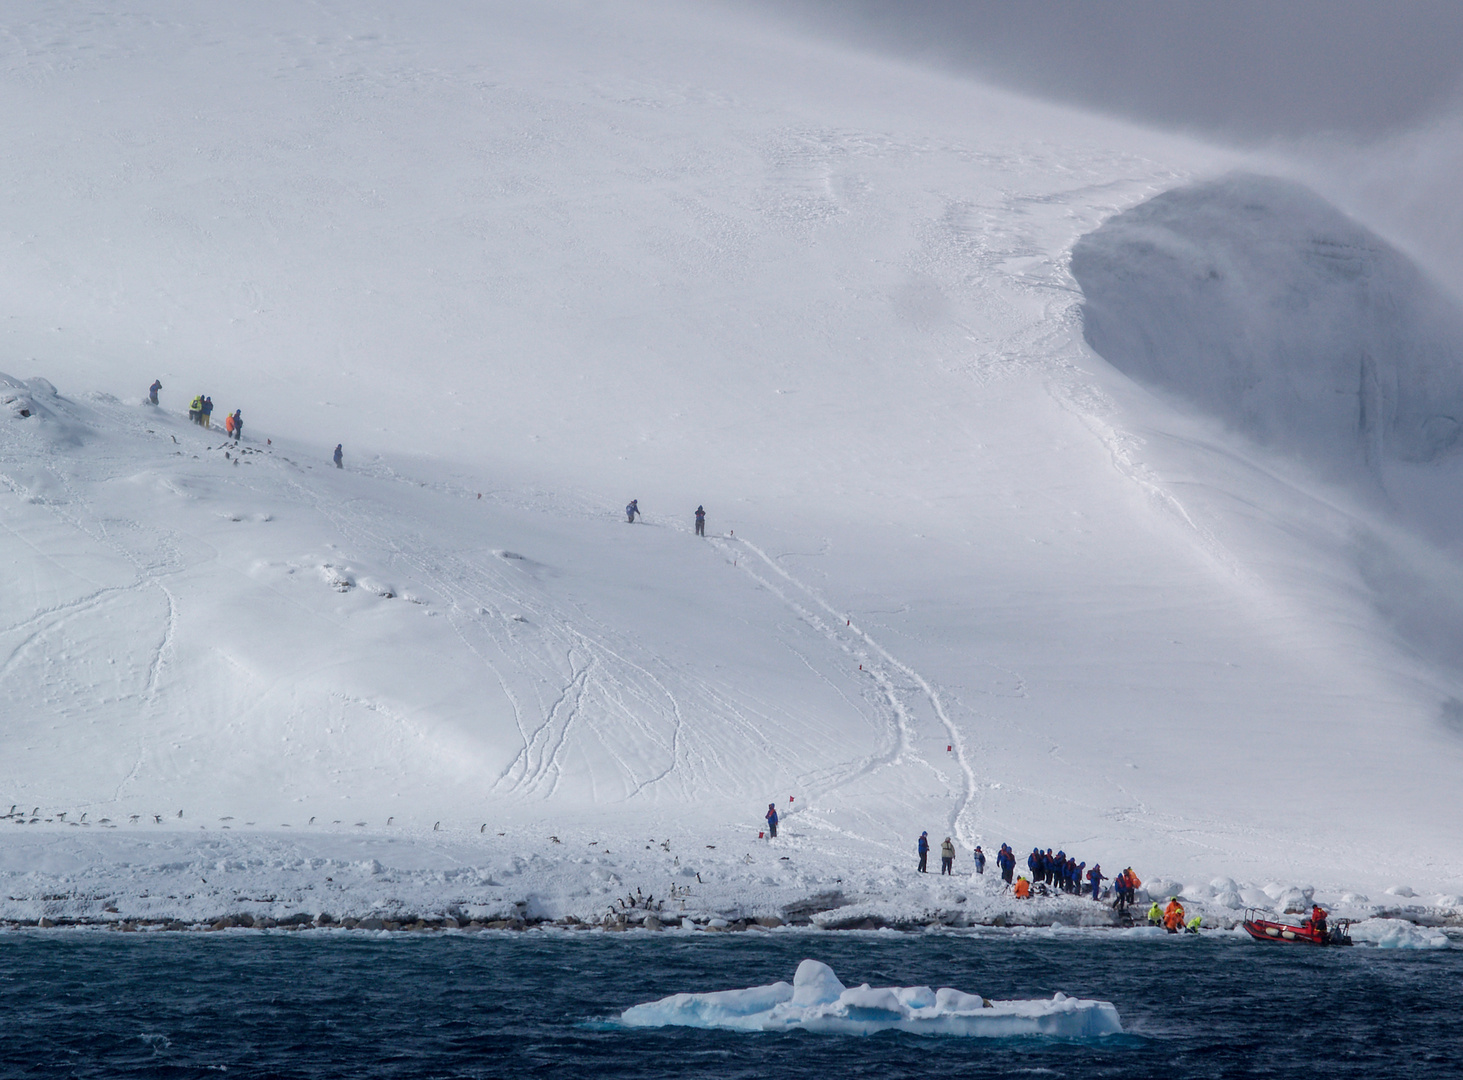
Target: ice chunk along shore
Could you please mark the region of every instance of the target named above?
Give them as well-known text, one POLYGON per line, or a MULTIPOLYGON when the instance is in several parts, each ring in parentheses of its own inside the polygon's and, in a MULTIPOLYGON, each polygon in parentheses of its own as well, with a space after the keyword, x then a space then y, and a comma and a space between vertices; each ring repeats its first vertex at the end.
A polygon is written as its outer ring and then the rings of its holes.
POLYGON ((1463 430, 1463 311, 1403 254, 1299 184, 1263 176, 1237 174, 1164 192, 1112 218, 1073 245, 1070 268, 1084 294, 1084 334, 1089 345, 1114 367, 1141 383, 1174 394, 1262 443, 1302 455, 1336 477, 1387 461, 1430 462, 1459 446, 1463 430))
POLYGON ((792 984, 780 981, 770 985, 708 993, 682 993, 629 1008, 621 1017, 622 1024, 635 1027, 677 1026, 748 1031, 778 1031, 800 1028, 815 1032, 862 1035, 893 1029, 923 1035, 998 1037, 1029 1035, 1083 1038, 1122 1033, 1118 1011, 1108 1002, 1071 998, 1058 992, 1052 999, 994 1001, 949 988, 845 986, 828 965, 808 958, 800 963, 792 984))

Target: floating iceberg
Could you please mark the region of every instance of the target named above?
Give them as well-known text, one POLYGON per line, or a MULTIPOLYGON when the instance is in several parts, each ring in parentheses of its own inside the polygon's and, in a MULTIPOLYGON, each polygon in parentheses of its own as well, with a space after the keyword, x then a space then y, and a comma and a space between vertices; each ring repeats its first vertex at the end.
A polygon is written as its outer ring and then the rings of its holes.
POLYGON ((844 986, 829 966, 807 958, 798 967, 792 984, 782 982, 744 989, 698 994, 683 993, 631 1007, 620 1017, 623 1024, 636 1027, 678 1026, 756 1031, 779 1031, 797 1028, 826 1033, 861 1034, 897 1029, 915 1034, 999 1037, 1034 1035, 1086 1038, 1123 1032, 1116 1009, 1108 1002, 1071 998, 1058 992, 1052 999, 994 1001, 948 988, 844 986))
POLYGON ((1350 934, 1353 941, 1360 944, 1369 944, 1380 948, 1399 949, 1436 949, 1449 948, 1451 943, 1448 937, 1439 930, 1418 926, 1398 919, 1373 918, 1350 926, 1350 934))

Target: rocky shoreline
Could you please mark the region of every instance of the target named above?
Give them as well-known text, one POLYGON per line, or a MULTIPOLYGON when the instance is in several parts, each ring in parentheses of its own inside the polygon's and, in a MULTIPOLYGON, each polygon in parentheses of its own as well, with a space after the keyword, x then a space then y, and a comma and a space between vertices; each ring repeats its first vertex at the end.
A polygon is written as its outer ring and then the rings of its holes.
MULTIPOLYGON (((130 917, 115 913, 100 917, 43 917, 32 919, 0 919, 0 930, 55 929, 101 929, 116 932, 310 931, 315 930, 414 933, 555 930, 575 932, 686 931, 717 933, 762 932, 785 929, 831 932, 888 930, 913 934, 935 930, 1064 928, 1120 931, 1146 926, 1144 921, 1123 922, 1107 905, 1036 904, 1031 907, 979 914, 956 911, 912 913, 879 913, 857 903, 821 908, 814 899, 790 905, 783 915, 726 916, 704 913, 681 916, 638 910, 595 918, 522 916, 478 919, 459 910, 427 914, 400 913, 337 917, 327 913, 298 912, 278 917, 241 912, 196 921, 169 917, 130 917)), ((1413 906, 1375 909, 1365 914, 1366 919, 1387 920, 1463 935, 1463 912, 1413 906)), ((1239 914, 1202 911, 1206 930, 1234 930, 1241 921, 1239 914)))

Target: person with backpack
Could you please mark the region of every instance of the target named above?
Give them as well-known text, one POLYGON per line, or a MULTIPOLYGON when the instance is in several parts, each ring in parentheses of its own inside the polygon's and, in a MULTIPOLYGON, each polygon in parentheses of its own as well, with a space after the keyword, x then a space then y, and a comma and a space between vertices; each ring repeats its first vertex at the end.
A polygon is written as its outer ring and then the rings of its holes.
POLYGON ((159 404, 158 394, 162 387, 161 381, 155 379, 149 389, 149 402, 155 406, 159 404))
POLYGON ((190 402, 189 409, 189 419, 196 424, 201 424, 203 395, 198 395, 190 402))
POLYGON ((337 444, 333 453, 333 463, 338 470, 343 468, 342 460, 343 456, 342 444, 337 444))
POLYGON ((953 876, 953 865, 955 850, 951 838, 947 836, 943 841, 941 847, 941 875, 948 875, 953 876))
POLYGON ((635 518, 640 512, 638 508, 638 500, 633 498, 625 508, 628 523, 634 523, 635 518))
POLYGON ((703 507, 698 505, 695 514, 695 535, 704 537, 705 521, 705 512, 703 507))
POLYGON ((1136 891, 1143 883, 1132 868, 1128 867, 1124 870, 1125 882, 1125 889, 1124 908, 1136 903, 1136 891))
POLYGON ((927 837, 927 831, 922 831, 917 843, 917 850, 919 857, 918 873, 927 873, 927 861, 929 849, 929 845, 927 837))
POLYGON ((778 824, 779 817, 776 810, 775 804, 769 803, 767 812, 765 818, 767 822, 769 833, 769 838, 776 838, 777 834, 778 824))
POLYGON ((986 862, 986 858, 980 845, 976 845, 973 856, 977 874, 983 875, 986 862))
POLYGON ((242 429, 242 421, 241 410, 236 410, 232 415, 233 424, 232 431, 233 438, 236 443, 240 441, 242 429))
POLYGON ((1101 882, 1104 876, 1101 871, 1100 864, 1094 864, 1093 868, 1087 872, 1086 877, 1090 885, 1092 898, 1095 902, 1099 898, 1101 886, 1101 882))

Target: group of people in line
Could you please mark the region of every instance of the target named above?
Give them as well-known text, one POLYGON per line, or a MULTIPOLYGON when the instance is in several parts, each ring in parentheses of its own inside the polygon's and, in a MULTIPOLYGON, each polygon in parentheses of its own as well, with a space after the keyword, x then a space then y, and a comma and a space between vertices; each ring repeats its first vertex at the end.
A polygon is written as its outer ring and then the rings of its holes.
MULTIPOLYGON (((211 430, 211 417, 214 410, 214 405, 209 395, 199 394, 191 401, 189 407, 189 418, 195 423, 211 430)), ((236 442, 241 439, 243 423, 241 410, 237 410, 227 415, 224 424, 226 434, 236 442)), ((161 383, 155 380, 150 390, 150 402, 157 404, 157 391, 161 389, 161 383)))
MULTIPOLYGON (((1013 888, 1015 898, 1028 900, 1033 894, 1033 882, 1044 896, 1050 885, 1053 890, 1079 895, 1089 895, 1095 900, 1105 899, 1101 884, 1106 879, 1098 863, 1084 873, 1085 864, 1058 852, 1034 848, 1026 860, 1032 877, 1018 876, 1012 881, 1017 858, 1009 845, 1002 843, 995 860, 1004 885, 1013 888)), ((1184 905, 1173 894, 1165 907, 1155 898, 1146 917, 1151 926, 1162 927, 1170 933, 1199 933, 1203 915, 1197 914, 1187 920, 1184 905)), ((1135 902, 1136 891, 1143 883, 1131 867, 1126 867, 1112 880, 1113 907, 1122 912, 1135 902)), ((1318 905, 1314 905, 1303 925, 1324 938, 1327 932, 1327 912, 1318 905)), ((956 851, 951 838, 946 836, 941 843, 941 875, 952 875, 956 851)), ((917 841, 918 873, 928 873, 927 862, 931 846, 927 831, 922 831, 917 841)), ((779 818, 775 803, 769 803, 765 816, 769 838, 777 838, 779 818)), ((981 846, 976 844, 973 854, 976 874, 984 875, 987 858, 981 846)))
MULTIPOLYGON (((199 394, 190 401, 188 413, 191 421, 205 428, 211 429, 211 417, 214 410, 214 405, 209 395, 199 394)), ((224 425, 226 434, 236 442, 241 440, 243 424, 241 409, 236 409, 233 413, 227 414, 224 425)), ((155 406, 159 404, 159 393, 163 387, 160 380, 155 379, 149 388, 149 403, 155 406)), ((343 451, 341 443, 336 445, 333 455, 333 462, 337 468, 343 468, 343 451)))
MULTIPOLYGON (((694 527, 695 535, 705 537, 705 520, 706 514, 703 506, 698 505, 694 513, 694 527)), ((634 523, 637 516, 643 516, 638 507, 638 499, 632 499, 625 508, 627 523, 634 523)))
MULTIPOLYGON (((1026 860, 1031 877, 1020 876, 1013 879, 1017 858, 1009 845, 1003 843, 994 858, 1004 885, 1012 888, 1016 898, 1025 899, 1036 893, 1047 894, 1048 889, 1078 895, 1089 895, 1095 900, 1105 899, 1102 881, 1109 880, 1102 872, 1100 863, 1087 870, 1085 861, 1080 862, 1061 851, 1055 853, 1034 848, 1026 860)), ((1136 890, 1143 884, 1131 867, 1127 867, 1112 879, 1113 906, 1121 912, 1135 901, 1136 890)), ((955 849, 950 837, 946 837, 941 843, 941 874, 952 874, 955 849)), ((930 845, 927 832, 922 832, 917 842, 918 872, 927 872, 927 862, 930 845)), ((984 875, 987 858, 981 846, 976 844, 973 855, 977 875, 984 875)))

